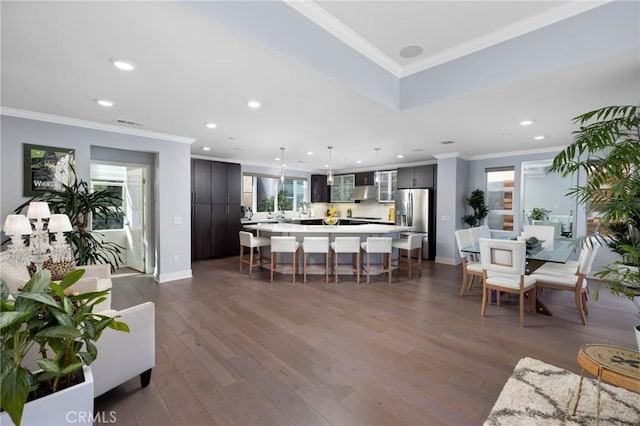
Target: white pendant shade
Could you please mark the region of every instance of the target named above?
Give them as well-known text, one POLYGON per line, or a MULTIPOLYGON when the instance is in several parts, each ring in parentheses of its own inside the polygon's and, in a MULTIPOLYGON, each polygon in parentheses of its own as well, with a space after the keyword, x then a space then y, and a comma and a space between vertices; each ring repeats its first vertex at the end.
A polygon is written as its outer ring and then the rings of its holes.
POLYGON ((27 217, 31 219, 47 219, 51 217, 50 209, 46 202, 30 202, 27 213, 27 217))
POLYGON ((62 232, 69 232, 73 230, 69 218, 66 214, 52 214, 49 220, 48 227, 49 232, 55 232, 53 233, 62 232))
POLYGON ((4 225, 3 230, 5 234, 9 236, 20 235, 30 235, 32 232, 31 224, 27 218, 23 215, 12 214, 7 216, 4 225))

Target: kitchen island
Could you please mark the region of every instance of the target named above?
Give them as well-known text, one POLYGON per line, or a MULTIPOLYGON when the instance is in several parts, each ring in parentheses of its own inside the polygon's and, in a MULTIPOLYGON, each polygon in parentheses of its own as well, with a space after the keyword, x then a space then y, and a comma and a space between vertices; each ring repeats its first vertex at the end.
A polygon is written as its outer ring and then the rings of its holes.
MULTIPOLYGON (((412 231, 410 227, 384 224, 338 225, 331 226, 323 225, 305 225, 290 223, 262 223, 243 226, 248 230, 257 231, 259 235, 264 237, 277 236, 295 236, 300 243, 301 248, 298 255, 302 257, 302 242, 305 236, 328 236, 331 242, 337 236, 359 236, 362 242, 366 241, 367 237, 374 236, 388 236, 394 238, 399 237, 400 233, 412 231)), ((322 260, 322 254, 312 253, 310 256, 310 262, 318 262, 322 260)), ((340 255, 340 263, 350 261, 351 255, 347 253, 340 255)), ((372 263, 380 263, 381 255, 372 255, 372 263)), ((299 268, 297 273, 302 273, 301 267, 303 262, 298 261, 299 268)), ((394 258, 397 258, 397 253, 394 253, 394 258)))
POLYGON ((244 226, 245 229, 258 231, 263 236, 269 236, 263 234, 290 236, 299 236, 310 235, 319 236, 326 235, 330 236, 339 235, 359 235, 365 238, 368 236, 377 236, 386 235, 393 236, 402 232, 407 232, 412 229, 409 227, 385 224, 338 225, 333 226, 321 225, 306 225, 290 223, 260 223, 244 226))

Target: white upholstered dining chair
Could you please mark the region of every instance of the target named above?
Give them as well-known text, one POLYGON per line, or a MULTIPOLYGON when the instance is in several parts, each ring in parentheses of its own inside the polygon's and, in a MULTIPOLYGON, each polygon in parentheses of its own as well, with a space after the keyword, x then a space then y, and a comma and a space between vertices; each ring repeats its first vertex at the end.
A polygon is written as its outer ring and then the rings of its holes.
MULTIPOLYGON (((536 281, 534 277, 525 275, 526 263, 526 245, 524 241, 501 240, 481 238, 479 242, 482 267, 483 291, 483 297, 481 311, 481 315, 485 317, 486 305, 491 300, 491 290, 498 291, 498 295, 502 292, 510 293, 519 295, 519 311, 520 327, 524 326, 524 311, 525 293, 529 299, 529 310, 535 313, 536 289, 536 281)), ((496 301, 499 305, 499 295, 496 301)))
POLYGON ((574 292, 574 296, 577 310, 582 324, 586 325, 586 316, 588 312, 586 305, 588 290, 588 285, 586 277, 591 271, 595 256, 600 246, 597 242, 592 241, 584 246, 581 253, 577 270, 571 274, 570 270, 564 271, 560 268, 554 268, 551 264, 546 264, 534 271, 531 275, 536 280, 538 288, 548 288, 574 292))
POLYGON ((482 279, 482 264, 474 260, 473 259, 470 253, 463 252, 462 249, 473 245, 472 235, 468 229, 455 230, 455 236, 461 261, 463 277, 460 292, 460 296, 463 296, 466 287, 469 291, 473 286, 476 277, 482 279))

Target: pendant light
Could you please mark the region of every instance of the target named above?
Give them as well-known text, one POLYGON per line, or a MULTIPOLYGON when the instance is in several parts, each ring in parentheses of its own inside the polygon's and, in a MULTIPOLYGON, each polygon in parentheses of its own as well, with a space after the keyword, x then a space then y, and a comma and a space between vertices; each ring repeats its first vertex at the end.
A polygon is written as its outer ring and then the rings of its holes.
POLYGON ((330 186, 334 184, 334 177, 332 169, 331 160, 331 152, 333 148, 333 146, 328 146, 329 154, 329 170, 327 176, 327 185, 329 185, 330 186))
POLYGON ((374 148, 376 152, 376 170, 374 176, 374 183, 375 185, 379 185, 380 183, 380 177, 378 169, 379 165, 379 155, 380 147, 375 147, 377 148, 374 148))
POLYGON ((281 166, 280 181, 283 185, 285 181, 285 168, 284 157, 284 153, 286 149, 285 147, 280 147, 281 153, 281 166))

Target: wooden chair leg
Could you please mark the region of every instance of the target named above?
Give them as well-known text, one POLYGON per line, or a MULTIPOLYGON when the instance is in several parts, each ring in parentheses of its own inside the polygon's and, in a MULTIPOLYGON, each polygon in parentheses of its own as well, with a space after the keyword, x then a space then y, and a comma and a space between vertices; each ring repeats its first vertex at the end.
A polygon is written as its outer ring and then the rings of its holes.
POLYGON ((305 252, 303 255, 303 283, 307 283, 307 255, 309 255, 305 252))
POLYGON ((244 246, 241 245, 240 247, 240 251, 239 268, 239 272, 242 273, 243 267, 243 262, 244 246))
POLYGON ((334 266, 334 282, 337 283, 338 283, 338 253, 334 252, 333 254, 334 260, 333 262, 334 266))
POLYGON ((391 284, 392 282, 392 275, 391 256, 391 252, 384 257, 387 259, 386 269, 388 270, 388 283, 391 284))
POLYGON ((272 252, 270 256, 271 275, 270 281, 273 283, 274 278, 274 274, 275 264, 278 262, 275 262, 275 258, 277 255, 277 253, 272 252))
POLYGON ((481 312, 481 316, 485 317, 486 304, 488 295, 487 293, 487 289, 485 284, 483 281, 483 290, 482 299, 481 312))
POLYGON ((589 313, 587 307, 588 296, 586 292, 583 292, 582 295, 582 304, 585 315, 589 315, 589 313))
POLYGON ((460 291, 459 296, 463 296, 468 277, 466 270, 466 269, 463 264, 463 272, 462 283, 460 291))
POLYGON ((294 251, 292 255, 293 257, 292 262, 293 266, 292 273, 292 281, 295 285, 296 280, 297 268, 296 262, 297 258, 297 251, 294 251))
POLYGON ((249 277, 253 276, 252 275, 253 266, 253 262, 254 248, 252 247, 250 247, 249 260, 249 277))
POLYGON ((328 283, 329 271, 329 252, 325 253, 325 282, 328 283))
POLYGON ((524 327, 524 301, 525 295, 523 291, 520 291, 519 296, 519 311, 520 323, 520 327, 524 327))
POLYGON ((575 292, 575 295, 576 307, 582 323, 584 325, 586 325, 586 322, 585 313, 583 309, 582 296, 580 291, 579 290, 575 292))
POLYGON ((356 255, 356 274, 357 282, 359 285, 361 278, 361 255, 359 251, 356 255))

